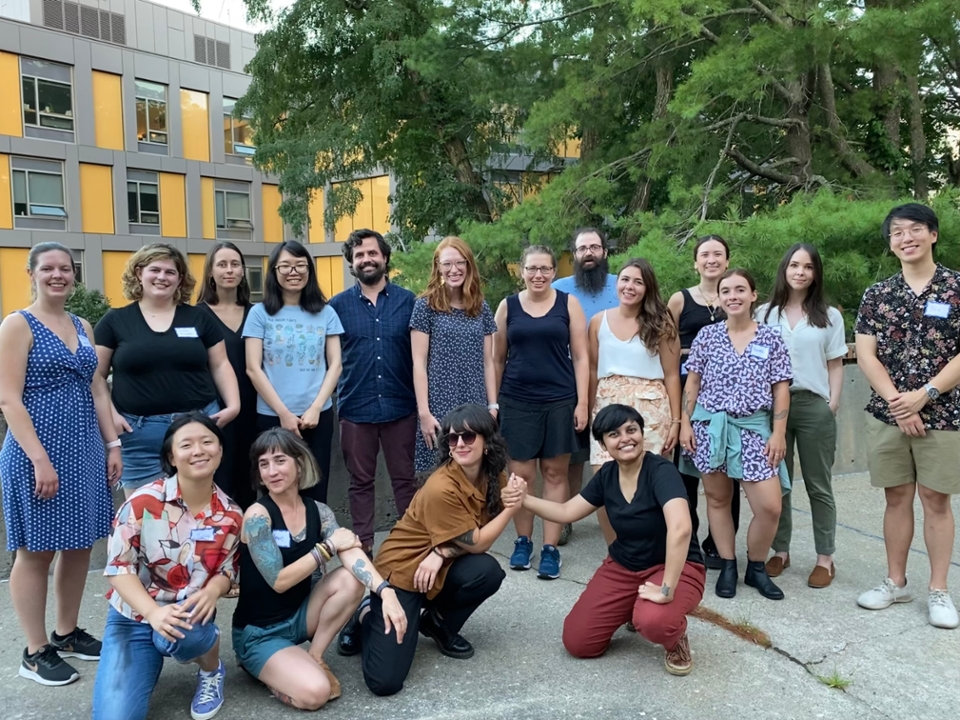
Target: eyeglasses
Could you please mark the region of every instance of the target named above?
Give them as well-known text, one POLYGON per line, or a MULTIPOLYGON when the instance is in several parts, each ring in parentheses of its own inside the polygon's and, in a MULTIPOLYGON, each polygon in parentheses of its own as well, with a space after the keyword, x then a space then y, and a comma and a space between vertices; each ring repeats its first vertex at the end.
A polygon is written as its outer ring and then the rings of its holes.
POLYGON ((929 230, 928 226, 923 224, 918 224, 906 229, 900 228, 893 230, 890 234, 891 239, 901 239, 908 234, 913 237, 920 237, 929 230))
POLYGON ((448 435, 448 442, 450 447, 452 448, 458 445, 461 439, 466 446, 470 446, 477 440, 477 432, 467 431, 462 433, 450 432, 448 435))
POLYGON ((547 276, 554 271, 554 267, 544 266, 527 266, 523 268, 526 273, 532 276, 536 276, 537 274, 541 274, 547 276))
POLYGON ((601 253, 604 249, 603 245, 593 244, 591 245, 578 247, 575 251, 576 254, 583 254, 589 252, 593 254, 597 254, 601 253))
POLYGON ((286 276, 295 273, 299 275, 307 274, 309 269, 309 264, 305 263, 300 263, 293 265, 280 265, 276 266, 276 271, 281 275, 286 276))
POLYGON ((448 271, 454 267, 461 270, 466 269, 467 265, 468 264, 466 260, 459 260, 455 261, 445 261, 439 263, 439 267, 444 271, 448 271))

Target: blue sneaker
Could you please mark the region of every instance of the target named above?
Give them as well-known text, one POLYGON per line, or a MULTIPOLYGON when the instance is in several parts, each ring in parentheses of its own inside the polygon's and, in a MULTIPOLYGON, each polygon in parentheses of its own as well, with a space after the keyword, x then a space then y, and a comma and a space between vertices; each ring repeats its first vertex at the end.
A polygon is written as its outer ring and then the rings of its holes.
POLYGON ((510 560, 510 568, 514 570, 526 570, 530 569, 533 546, 532 542, 528 536, 519 536, 515 542, 515 548, 510 560))
POLYGON ((221 708, 224 702, 223 691, 225 675, 225 669, 221 660, 217 670, 209 674, 202 671, 198 672, 198 685, 191 706, 191 715, 194 720, 207 720, 215 716, 221 708))
POLYGON ((543 579, 557 579, 560 575, 560 571, 562 564, 559 550, 554 545, 544 545, 541 552, 541 558, 538 573, 538 578, 543 579))

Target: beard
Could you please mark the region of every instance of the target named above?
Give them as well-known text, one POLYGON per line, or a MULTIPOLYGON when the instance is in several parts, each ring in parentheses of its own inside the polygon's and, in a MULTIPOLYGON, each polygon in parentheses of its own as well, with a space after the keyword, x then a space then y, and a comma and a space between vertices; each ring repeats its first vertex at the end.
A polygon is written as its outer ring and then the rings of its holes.
POLYGON ((574 266, 575 282, 577 287, 591 295, 595 295, 602 291, 606 284, 609 267, 608 259, 604 257, 595 260, 594 265, 589 268, 585 268, 580 261, 575 261, 574 266))
POLYGON ((386 265, 376 264, 374 265, 367 265, 355 271, 355 274, 360 283, 369 286, 375 285, 386 275, 386 265))

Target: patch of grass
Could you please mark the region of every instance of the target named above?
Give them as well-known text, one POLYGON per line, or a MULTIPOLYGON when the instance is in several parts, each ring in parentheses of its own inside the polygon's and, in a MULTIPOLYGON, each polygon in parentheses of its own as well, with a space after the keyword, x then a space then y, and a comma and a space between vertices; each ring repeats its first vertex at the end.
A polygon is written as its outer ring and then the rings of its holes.
POLYGON ((852 683, 852 679, 845 678, 835 669, 831 675, 823 675, 817 676, 820 681, 828 687, 833 689, 837 689, 845 692, 852 683))

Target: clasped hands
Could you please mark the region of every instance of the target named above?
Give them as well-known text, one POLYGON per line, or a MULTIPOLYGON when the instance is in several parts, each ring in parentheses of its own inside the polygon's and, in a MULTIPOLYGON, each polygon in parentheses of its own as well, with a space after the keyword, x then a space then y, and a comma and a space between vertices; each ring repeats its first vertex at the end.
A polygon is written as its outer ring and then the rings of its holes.
POLYGON ((918 413, 930 400, 926 390, 921 388, 917 390, 908 392, 899 392, 888 399, 888 410, 902 432, 909 436, 925 436, 923 422, 918 413))
POLYGON ((525 480, 515 474, 511 474, 507 484, 501 489, 501 498, 505 510, 514 511, 519 510, 527 493, 527 484, 525 480))

